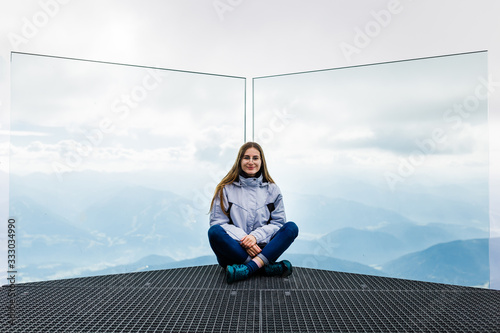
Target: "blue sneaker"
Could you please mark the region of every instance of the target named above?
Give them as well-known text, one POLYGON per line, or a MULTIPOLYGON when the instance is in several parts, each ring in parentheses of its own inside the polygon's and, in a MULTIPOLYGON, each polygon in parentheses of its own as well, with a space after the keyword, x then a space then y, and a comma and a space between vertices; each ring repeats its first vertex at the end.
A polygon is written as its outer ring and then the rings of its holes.
POLYGON ((293 268, 292 264, 287 260, 282 260, 284 261, 277 262, 264 266, 262 270, 263 275, 268 276, 277 276, 286 277, 292 274, 293 268))
POLYGON ((247 279, 250 275, 250 272, 247 266, 243 264, 236 264, 234 265, 228 265, 226 268, 226 279, 228 284, 230 284, 234 282, 243 280, 247 279))

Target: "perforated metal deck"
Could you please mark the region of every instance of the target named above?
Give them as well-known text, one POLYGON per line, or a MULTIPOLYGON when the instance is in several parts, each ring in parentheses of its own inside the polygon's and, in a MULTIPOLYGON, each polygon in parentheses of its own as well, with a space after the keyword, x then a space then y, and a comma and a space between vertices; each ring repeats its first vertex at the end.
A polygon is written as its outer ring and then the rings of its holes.
POLYGON ((15 285, 14 294, 9 295, 9 286, 1 287, 1 304, 7 304, 14 300, 14 311, 1 310, 1 332, 372 332, 500 332, 500 291, 455 286, 302 268, 296 268, 289 278, 255 276, 248 280, 227 286, 221 267, 214 265, 42 282, 15 285))

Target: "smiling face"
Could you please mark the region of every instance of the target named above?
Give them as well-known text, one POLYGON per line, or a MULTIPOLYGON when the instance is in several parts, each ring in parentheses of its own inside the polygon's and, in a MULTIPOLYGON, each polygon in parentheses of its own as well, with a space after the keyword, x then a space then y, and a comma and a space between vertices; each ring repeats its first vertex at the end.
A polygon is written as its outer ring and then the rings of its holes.
POLYGON ((243 171, 244 172, 248 175, 251 176, 255 176, 256 173, 260 170, 261 166, 261 158, 260 153, 257 149, 252 147, 253 148, 248 148, 245 152, 241 161, 241 167, 243 171))

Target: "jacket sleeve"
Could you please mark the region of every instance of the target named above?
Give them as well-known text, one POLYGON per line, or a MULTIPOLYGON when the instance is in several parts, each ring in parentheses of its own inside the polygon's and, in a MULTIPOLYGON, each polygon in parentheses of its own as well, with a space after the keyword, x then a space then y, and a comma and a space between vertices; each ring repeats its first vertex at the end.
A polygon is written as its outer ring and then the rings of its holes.
POLYGON ((277 196, 274 202, 275 209, 271 213, 271 220, 269 224, 266 224, 252 231, 250 234, 255 237, 258 243, 268 243, 271 239, 277 232, 286 222, 286 218, 284 206, 283 199, 282 195, 278 187, 276 187, 277 192, 277 196))
MULTIPOLYGON (((230 237, 238 241, 240 241, 243 237, 247 235, 245 231, 238 227, 233 224, 229 224, 229 217, 224 214, 220 203, 220 199, 219 195, 216 195, 212 209, 210 213, 210 226, 216 225, 220 225, 226 232, 230 237)), ((227 197, 225 192, 225 188, 223 188, 223 194, 224 206, 228 208, 228 202, 227 197)))

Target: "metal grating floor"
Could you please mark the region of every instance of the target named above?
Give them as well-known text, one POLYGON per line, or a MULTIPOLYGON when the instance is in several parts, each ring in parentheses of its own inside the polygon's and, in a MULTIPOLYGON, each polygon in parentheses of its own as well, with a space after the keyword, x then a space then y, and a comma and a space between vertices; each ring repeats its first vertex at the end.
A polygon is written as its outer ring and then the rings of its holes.
POLYGON ((14 300, 14 312, 0 311, 0 328, 2 332, 203 332, 432 332, 500 332, 500 291, 327 271, 294 267, 294 274, 285 279, 256 276, 248 280, 230 285, 225 284, 223 270, 216 265, 195 267, 20 284, 15 285, 15 295, 8 295, 9 287, 1 287, 0 302, 5 305, 14 300), (14 325, 9 320, 13 314, 14 325))

